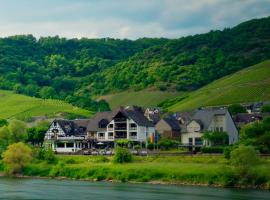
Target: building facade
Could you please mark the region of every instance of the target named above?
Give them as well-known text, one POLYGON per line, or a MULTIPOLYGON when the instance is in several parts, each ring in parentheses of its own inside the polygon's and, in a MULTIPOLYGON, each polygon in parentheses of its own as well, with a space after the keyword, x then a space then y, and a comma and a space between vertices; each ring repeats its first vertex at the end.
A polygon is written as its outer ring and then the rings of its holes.
POLYGON ((117 140, 124 139, 129 140, 134 145, 140 144, 142 148, 145 148, 150 134, 155 132, 154 126, 144 115, 142 111, 132 108, 128 109, 120 108, 112 112, 104 112, 98 113, 92 118, 88 120, 75 120, 71 121, 65 120, 55 120, 51 125, 45 136, 45 144, 46 148, 50 148, 56 152, 61 153, 75 153, 81 150, 97 148, 114 148, 117 140))

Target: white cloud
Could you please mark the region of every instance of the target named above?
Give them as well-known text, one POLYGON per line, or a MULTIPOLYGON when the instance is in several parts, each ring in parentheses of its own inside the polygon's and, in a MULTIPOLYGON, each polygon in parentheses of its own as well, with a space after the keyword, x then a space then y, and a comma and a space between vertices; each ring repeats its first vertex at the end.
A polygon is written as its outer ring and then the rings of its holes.
POLYGON ((79 37, 87 37, 91 38, 102 37, 129 38, 134 39, 141 37, 167 37, 174 38, 186 35, 205 32, 211 29, 220 29, 233 26, 243 21, 257 17, 263 17, 269 15, 270 11, 270 0, 176 0, 138 0, 134 1, 118 0, 49 0, 45 1, 39 0, 0 0, 0 36, 6 36, 18 34, 32 34, 36 36, 40 36, 57 35, 70 38, 79 37))

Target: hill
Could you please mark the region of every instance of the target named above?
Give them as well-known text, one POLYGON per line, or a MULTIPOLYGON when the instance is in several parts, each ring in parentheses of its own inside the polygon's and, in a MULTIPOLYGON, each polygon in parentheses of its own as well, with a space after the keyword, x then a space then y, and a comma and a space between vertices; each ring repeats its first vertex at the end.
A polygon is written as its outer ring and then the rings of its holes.
POLYGON ((137 53, 128 59, 117 64, 113 67, 107 69, 104 80, 107 82, 104 85, 107 90, 117 89, 122 90, 130 88, 141 89, 154 86, 163 90, 167 88, 174 89, 180 91, 191 91, 199 88, 217 79, 258 63, 270 58, 270 17, 266 18, 256 19, 242 23, 233 28, 228 28, 221 31, 211 31, 205 34, 200 34, 169 41, 163 45, 154 46, 137 53))
POLYGON ((157 91, 141 90, 143 91, 127 91, 109 95, 99 97, 99 99, 103 99, 107 101, 112 109, 116 108, 120 106, 132 105, 136 105, 146 107, 148 106, 153 107, 157 106, 159 104, 164 101, 175 97, 179 95, 180 94, 179 92, 175 92, 157 91))
POLYGON ((176 39, 150 38, 144 38, 136 40, 123 40, 107 38, 101 39, 70 39, 55 37, 42 37, 38 39, 30 35, 23 35, 0 38, 0 89, 16 91, 16 93, 46 99, 52 98, 62 100, 73 105, 89 110, 102 111, 109 109, 108 103, 104 101, 95 101, 93 97, 132 90, 137 91, 149 88, 156 88, 162 91, 176 91, 185 92, 193 91, 222 77, 258 63, 270 58, 270 17, 267 18, 255 19, 242 23, 235 27, 176 39))
POLYGON ((168 108, 169 111, 176 111, 189 110, 204 106, 208 106, 225 105, 237 103, 244 103, 262 101, 270 101, 270 60, 266 61, 242 70, 237 72, 232 75, 227 76, 220 79, 196 91, 190 93, 178 98, 182 99, 182 100, 168 108))
POLYGON ((9 119, 14 118, 18 118, 23 120, 27 120, 34 116, 45 116, 52 117, 61 114, 85 117, 91 116, 92 112, 78 108, 59 100, 45 100, 41 99, 18 94, 14 94, 13 92, 0 90, 0 118, 9 119))

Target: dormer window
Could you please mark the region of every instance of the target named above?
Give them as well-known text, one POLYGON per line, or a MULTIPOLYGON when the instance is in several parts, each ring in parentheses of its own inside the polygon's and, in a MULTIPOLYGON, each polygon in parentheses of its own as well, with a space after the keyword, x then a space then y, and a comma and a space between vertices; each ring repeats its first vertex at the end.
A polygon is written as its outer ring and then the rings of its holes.
POLYGON ((106 128, 109 123, 109 121, 105 119, 101 119, 103 120, 100 120, 98 126, 99 124, 99 128, 106 128))

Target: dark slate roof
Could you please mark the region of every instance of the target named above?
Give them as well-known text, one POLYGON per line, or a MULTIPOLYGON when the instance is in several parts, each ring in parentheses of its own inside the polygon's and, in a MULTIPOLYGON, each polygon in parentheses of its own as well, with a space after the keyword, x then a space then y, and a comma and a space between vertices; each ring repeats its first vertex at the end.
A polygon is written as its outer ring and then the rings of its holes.
POLYGON ((180 127, 178 121, 172 118, 166 118, 162 119, 172 128, 172 130, 176 131, 180 131, 180 127))
POLYGON ((53 121, 59 124, 59 125, 65 133, 67 135, 86 135, 86 126, 88 122, 88 120, 72 120, 74 121, 68 120, 63 120, 59 119, 61 120, 55 120, 53 121))
POLYGON ((203 130, 208 129, 209 126, 214 116, 219 115, 224 115, 229 111, 225 108, 212 108, 208 109, 205 109, 197 110, 193 116, 192 119, 197 121, 198 123, 199 121, 202 126, 203 130))
POLYGON ((259 120, 261 120, 266 117, 270 116, 270 113, 250 113, 252 114, 246 113, 240 113, 233 116, 234 123, 235 122, 236 123, 243 123, 245 124, 259 120))
POLYGON ((137 123, 137 125, 141 126, 154 127, 154 125, 145 117, 143 113, 137 110, 130 110, 120 109, 119 112, 120 112, 126 116, 127 117, 131 119, 135 122, 137 123))
POLYGON ((94 115, 93 118, 90 119, 87 126, 87 131, 92 131, 96 132, 97 131, 102 131, 106 129, 104 128, 100 128, 99 126, 99 122, 104 119, 108 121, 109 122, 111 121, 114 115, 114 112, 109 111, 107 112, 99 112, 94 115))

